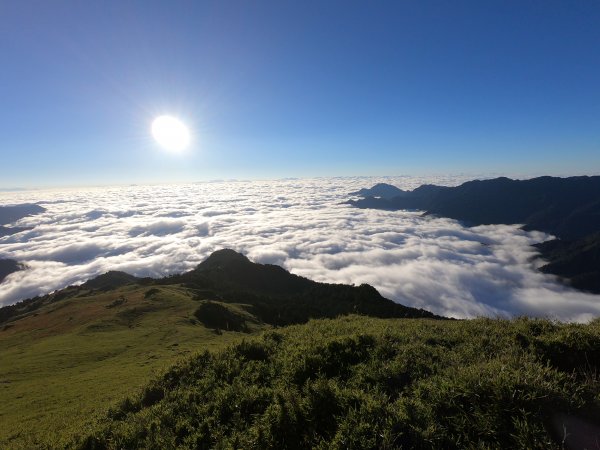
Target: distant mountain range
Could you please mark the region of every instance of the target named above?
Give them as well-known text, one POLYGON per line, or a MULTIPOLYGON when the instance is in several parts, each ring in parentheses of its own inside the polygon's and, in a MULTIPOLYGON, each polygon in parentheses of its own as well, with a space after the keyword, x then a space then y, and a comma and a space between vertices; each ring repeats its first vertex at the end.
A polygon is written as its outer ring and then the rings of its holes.
POLYGON ((7 206, 0 206, 0 237, 15 234, 24 231, 32 229, 28 227, 8 227, 4 226, 28 216, 38 214, 47 210, 43 207, 36 204, 19 204, 21 205, 7 206))
POLYGON ((350 195, 365 197, 376 197, 380 198, 389 199, 396 197, 406 196, 408 193, 392 185, 384 183, 379 183, 370 188, 363 188, 358 191, 350 193, 350 195))
MULTIPOLYGON (((290 273, 279 266, 253 263, 243 255, 232 250, 226 249, 215 252, 193 270, 183 274, 160 279, 138 278, 122 272, 112 271, 88 281, 80 286, 72 286, 48 295, 25 300, 13 305, 0 308, 0 324, 21 318, 48 304, 81 295, 102 295, 129 285, 147 286, 154 289, 164 286, 180 286, 186 288, 189 296, 196 300, 210 301, 211 315, 216 305, 224 315, 228 309, 225 304, 243 304, 247 314, 239 319, 242 324, 251 317, 253 322, 279 326, 302 323, 312 318, 331 318, 351 313, 383 318, 443 318, 424 310, 403 306, 381 296, 375 288, 366 284, 356 286, 320 283, 290 273)), ((230 317, 226 322, 233 322, 230 317)), ((224 328, 227 323, 220 323, 224 328)), ((214 325, 214 316, 211 320, 214 325)))
POLYGON ((600 270, 597 259, 590 257, 589 247, 597 248, 600 244, 600 239, 596 233, 600 231, 600 176, 587 176, 563 178, 545 176, 526 180, 514 180, 503 177, 494 179, 470 181, 456 187, 425 185, 407 192, 389 185, 378 185, 349 195, 363 195, 364 198, 346 202, 356 207, 390 210, 422 210, 426 214, 456 219, 470 226, 486 224, 522 224, 525 230, 537 230, 549 233, 561 239, 561 243, 538 246, 544 258, 550 259, 550 264, 544 270, 573 280, 573 286, 600 293, 600 289, 589 277, 600 270), (397 196, 374 195, 394 193, 394 188, 401 192, 397 196))

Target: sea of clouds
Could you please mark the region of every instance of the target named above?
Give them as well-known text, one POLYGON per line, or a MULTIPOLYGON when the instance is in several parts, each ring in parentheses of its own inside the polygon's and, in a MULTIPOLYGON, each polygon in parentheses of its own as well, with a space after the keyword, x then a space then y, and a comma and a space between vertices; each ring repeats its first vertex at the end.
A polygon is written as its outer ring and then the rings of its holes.
POLYGON ((467 228, 453 220, 421 216, 420 212, 361 210, 342 203, 349 198, 349 192, 381 182, 394 184, 403 189, 412 189, 424 183, 456 185, 466 181, 466 177, 337 178, 293 180, 218 182, 177 185, 113 187, 104 188, 0 193, 0 205, 36 202, 48 209, 45 213, 20 220, 16 225, 35 227, 29 231, 0 239, 0 258, 11 258, 26 263, 27 270, 11 274, 0 286, 0 305, 9 305, 19 300, 79 283, 110 270, 121 270, 137 276, 157 277, 190 270, 216 249, 234 248, 257 262, 281 265, 292 272, 318 281, 353 284, 370 283, 386 297, 405 305, 423 308, 442 315, 456 317, 529 315, 571 321, 585 321, 600 315, 600 297, 576 291, 558 282, 556 278, 536 271, 541 263, 532 244, 551 238, 542 232, 524 232, 516 226, 492 225, 467 228))

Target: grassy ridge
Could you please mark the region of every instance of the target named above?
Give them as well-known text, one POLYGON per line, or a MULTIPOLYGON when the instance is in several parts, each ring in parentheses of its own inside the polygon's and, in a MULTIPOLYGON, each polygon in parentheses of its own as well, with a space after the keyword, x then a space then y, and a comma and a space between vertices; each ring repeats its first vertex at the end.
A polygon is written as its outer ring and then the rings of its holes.
POLYGON ((159 280, 139 279, 114 271, 86 283, 0 310, 0 448, 77 448, 84 449, 159 448, 561 448, 564 441, 573 448, 594 447, 596 438, 600 440, 600 383, 597 375, 600 362, 600 319, 588 325, 557 324, 539 319, 450 321, 389 301, 367 284, 359 287, 315 283, 274 266, 255 264, 230 249, 216 252, 192 272, 159 280))
POLYGON ((566 430, 566 445, 578 446, 585 437, 580 426, 599 425, 600 385, 597 372, 600 361, 600 321, 587 325, 557 324, 542 320, 502 320, 440 321, 421 319, 382 319, 350 316, 277 329, 235 345, 219 353, 203 353, 177 365, 135 395, 124 400, 69 446, 82 449, 158 448, 561 448, 566 430))
POLYGON ((245 336, 270 327, 306 322, 311 318, 334 317, 352 312, 383 317, 435 317, 429 312, 403 306, 384 298, 372 287, 365 285, 356 287, 318 283, 292 274, 277 266, 255 264, 242 255, 231 250, 222 250, 214 253, 194 270, 187 273, 158 280, 136 278, 121 272, 109 272, 79 286, 72 286, 51 294, 31 299, 0 309, 0 421, 0 448, 33 448, 45 443, 56 447, 92 417, 131 391, 144 385, 153 374, 192 352, 218 349, 245 336))
MULTIPOLYGON (((187 290, 177 286, 167 286, 156 288, 148 295, 149 288, 133 285, 109 291, 89 293, 83 290, 72 297, 43 305, 25 317, 0 326, 0 444, 0 448, 14 449, 19 448, 31 449, 47 445, 54 446, 75 432, 95 414, 102 412, 124 396, 141 388, 152 377, 178 360, 203 349, 217 349, 241 339, 241 333, 215 333, 193 317, 199 304, 187 290)), ((249 323, 249 331, 260 330, 260 325, 249 323)), ((236 305, 227 305, 235 311, 236 305)))

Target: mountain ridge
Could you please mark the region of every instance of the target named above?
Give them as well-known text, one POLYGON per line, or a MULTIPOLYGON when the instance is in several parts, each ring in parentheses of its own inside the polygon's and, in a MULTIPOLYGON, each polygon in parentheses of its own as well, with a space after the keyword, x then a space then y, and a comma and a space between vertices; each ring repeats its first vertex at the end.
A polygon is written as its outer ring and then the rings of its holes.
POLYGON ((591 426, 597 425, 597 383, 588 373, 597 370, 600 340, 598 319, 586 325, 522 318, 511 320, 445 320, 383 299, 373 287, 316 283, 272 265, 257 264, 233 250, 221 250, 187 273, 154 280, 111 271, 79 286, 72 286, 21 306, 39 306, 0 324, 0 413, 4 426, 0 428, 0 447, 7 448, 268 448, 395 448, 400 443, 408 448, 459 448, 467 442, 487 448, 502 442, 505 449, 542 442, 550 449, 565 436, 555 433, 549 421, 561 413, 556 429, 578 440, 572 424, 579 419, 591 426), (271 287, 264 280, 275 277, 294 279, 301 291, 290 293, 275 281, 271 287))
POLYGON ((564 178, 545 176, 526 180, 514 180, 504 177, 487 180, 472 180, 455 187, 423 185, 401 196, 389 199, 368 197, 357 200, 348 200, 348 204, 360 208, 386 209, 390 210, 407 209, 423 210, 427 215, 437 215, 462 221, 470 225, 497 224, 523 224, 525 229, 533 229, 545 232, 563 239, 577 239, 600 229, 600 176, 585 176, 564 178))
POLYGON ((540 250, 544 260, 548 263, 540 268, 541 272, 557 275, 567 279, 572 286, 578 289, 595 293, 600 293, 600 232, 599 232, 574 241, 553 240, 534 245, 540 250))
POLYGON ((15 222, 25 217, 42 213, 46 211, 46 209, 38 204, 27 203, 25 204, 11 205, 0 206, 0 237, 8 236, 25 231, 31 230, 33 227, 17 227, 13 226, 11 227, 3 226, 15 222))
POLYGON ((600 176, 556 177, 544 176, 525 180, 514 180, 504 177, 487 180, 472 180, 455 187, 424 185, 393 198, 381 198, 367 197, 357 200, 350 200, 346 202, 354 207, 390 210, 408 209, 424 211, 424 215, 434 215, 458 220, 469 226, 488 224, 520 224, 525 231, 538 230, 556 236, 559 240, 556 244, 536 245, 543 258, 550 263, 541 270, 570 280, 573 287, 600 294, 600 285, 593 279, 600 271, 600 264, 596 258, 590 258, 584 255, 574 256, 575 251, 589 247, 589 240, 600 241, 596 233, 600 232, 600 176))
POLYGON ((177 285, 185 286, 199 299, 207 298, 227 303, 240 303, 247 304, 251 313, 263 322, 272 325, 281 326, 296 323, 303 323, 312 318, 329 317, 352 313, 371 315, 375 317, 418 317, 443 318, 427 311, 402 305, 381 296, 377 290, 369 285, 354 286, 339 284, 320 283, 291 273, 276 265, 254 263, 242 254, 230 249, 222 249, 214 252, 194 269, 179 275, 173 275, 158 279, 135 277, 124 272, 110 271, 87 281, 79 286, 71 286, 47 295, 26 299, 18 303, 0 308, 0 325, 23 317, 48 304, 78 295, 85 291, 91 294, 104 293, 130 285, 136 285, 153 287, 177 285))
POLYGON ((357 191, 349 193, 349 195, 361 196, 365 197, 368 196, 386 198, 392 198, 396 196, 403 196, 407 194, 407 192, 393 185, 385 183, 379 183, 370 188, 363 188, 357 191))

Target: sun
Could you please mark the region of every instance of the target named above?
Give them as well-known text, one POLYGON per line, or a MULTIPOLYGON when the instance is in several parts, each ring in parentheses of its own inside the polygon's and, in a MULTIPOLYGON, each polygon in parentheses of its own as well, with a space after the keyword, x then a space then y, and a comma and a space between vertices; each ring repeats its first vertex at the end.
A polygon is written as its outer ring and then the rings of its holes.
POLYGON ((154 119, 151 129, 153 137, 160 146, 169 151, 176 152, 182 151, 188 147, 190 143, 190 132, 186 125, 178 119, 172 116, 163 115, 154 119))

